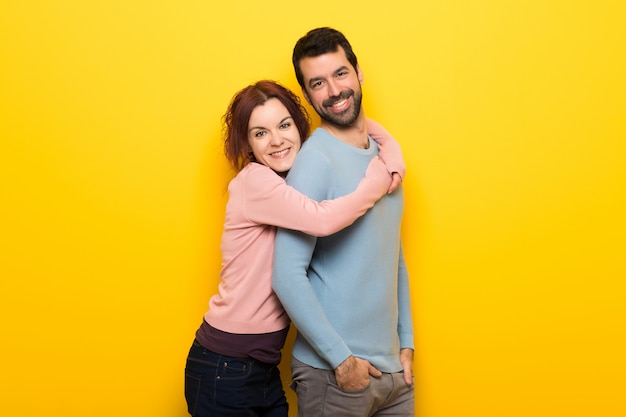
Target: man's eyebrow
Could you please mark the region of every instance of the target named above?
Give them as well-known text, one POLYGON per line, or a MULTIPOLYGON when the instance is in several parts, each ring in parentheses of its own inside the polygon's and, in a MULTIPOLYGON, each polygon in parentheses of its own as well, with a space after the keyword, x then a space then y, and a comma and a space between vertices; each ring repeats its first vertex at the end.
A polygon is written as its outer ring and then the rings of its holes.
POLYGON ((318 77, 314 77, 308 80, 308 84, 311 85, 316 82, 320 80, 322 80, 325 78, 320 76, 318 77))
MULTIPOLYGON (((333 70, 333 75, 337 75, 339 73, 343 71, 349 70, 349 67, 344 65, 335 70, 334 72, 333 70)), ((316 82, 320 80, 322 80, 325 78, 322 76, 317 76, 319 77, 314 77, 308 80, 308 84, 311 85, 316 82)))
POLYGON ((342 66, 333 72, 333 74, 336 74, 342 71, 349 70, 349 67, 344 65, 345 66, 342 66))

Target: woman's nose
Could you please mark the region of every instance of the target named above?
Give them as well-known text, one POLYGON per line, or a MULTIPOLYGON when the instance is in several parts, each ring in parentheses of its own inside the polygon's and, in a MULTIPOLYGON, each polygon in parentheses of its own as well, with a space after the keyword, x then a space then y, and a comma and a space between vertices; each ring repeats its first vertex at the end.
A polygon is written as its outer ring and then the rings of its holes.
POLYGON ((283 142, 284 141, 280 133, 281 132, 276 132, 272 134, 271 143, 272 145, 277 146, 281 145, 283 142))

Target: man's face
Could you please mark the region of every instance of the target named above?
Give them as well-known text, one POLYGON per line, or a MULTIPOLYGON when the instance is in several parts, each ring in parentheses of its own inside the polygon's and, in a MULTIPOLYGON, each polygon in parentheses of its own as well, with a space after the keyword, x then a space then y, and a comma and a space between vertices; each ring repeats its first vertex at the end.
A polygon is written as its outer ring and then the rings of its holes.
POLYGON ((346 58, 343 48, 339 47, 337 51, 314 57, 307 57, 302 59, 299 64, 303 76, 304 84, 303 92, 307 100, 324 121, 337 126, 346 127, 354 123, 360 114, 362 98, 361 84, 363 77, 359 67, 355 70, 346 58))

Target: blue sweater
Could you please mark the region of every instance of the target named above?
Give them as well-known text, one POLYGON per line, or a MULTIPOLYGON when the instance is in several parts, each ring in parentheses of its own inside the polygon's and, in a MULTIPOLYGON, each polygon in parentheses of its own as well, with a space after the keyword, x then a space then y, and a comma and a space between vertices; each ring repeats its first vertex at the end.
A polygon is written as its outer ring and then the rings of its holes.
MULTIPOLYGON (((399 360, 400 348, 413 348, 413 336, 407 272, 400 241, 400 227, 403 209, 403 194, 401 188, 385 196, 371 209, 351 226, 331 236, 319 238, 280 228, 276 238, 273 273, 273 288, 298 330, 292 356, 300 361, 317 368, 334 369, 351 354, 369 361, 382 372, 398 372, 402 370, 399 360)), ((370 149, 359 149, 343 142, 319 127, 303 145, 287 178, 290 185, 317 201, 339 197, 354 190, 366 171, 369 161, 378 154, 378 146, 370 139, 370 149)))

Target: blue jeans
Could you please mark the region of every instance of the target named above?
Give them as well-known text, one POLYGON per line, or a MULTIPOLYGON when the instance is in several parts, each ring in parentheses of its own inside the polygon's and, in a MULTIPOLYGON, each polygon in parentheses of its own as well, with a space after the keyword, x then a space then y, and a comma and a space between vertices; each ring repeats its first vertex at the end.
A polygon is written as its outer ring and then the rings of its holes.
POLYGON ((189 413, 194 417, 224 416, 243 417, 288 417, 288 406, 277 366, 260 362, 253 359, 245 359, 226 356, 215 353, 201 346, 198 342, 194 341, 187 358, 185 373, 185 394, 189 413))

